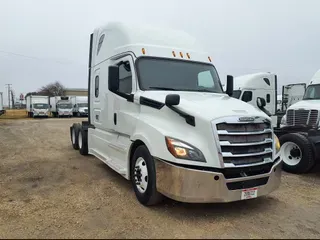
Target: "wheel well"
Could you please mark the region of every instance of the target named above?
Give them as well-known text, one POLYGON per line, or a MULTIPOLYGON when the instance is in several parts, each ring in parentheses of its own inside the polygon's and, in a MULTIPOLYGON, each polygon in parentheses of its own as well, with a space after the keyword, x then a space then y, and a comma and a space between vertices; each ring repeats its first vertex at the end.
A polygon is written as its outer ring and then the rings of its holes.
POLYGON ((139 140, 134 141, 131 145, 129 155, 129 172, 128 170, 129 176, 129 180, 131 176, 130 177, 131 166, 132 162, 131 161, 135 151, 139 146, 143 145, 147 146, 146 145, 143 141, 139 140))

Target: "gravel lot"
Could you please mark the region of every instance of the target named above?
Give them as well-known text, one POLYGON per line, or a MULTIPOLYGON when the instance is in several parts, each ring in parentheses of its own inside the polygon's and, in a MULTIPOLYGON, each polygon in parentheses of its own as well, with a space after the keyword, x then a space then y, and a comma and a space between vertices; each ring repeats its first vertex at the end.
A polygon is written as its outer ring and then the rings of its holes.
POLYGON ((268 196, 252 200, 227 204, 184 204, 169 200, 158 206, 150 208, 143 207, 136 199, 130 183, 94 157, 84 157, 72 148, 69 133, 69 127, 73 122, 82 121, 78 119, 51 119, 25 120, 0 120, 0 238, 7 238, 320 238, 320 170, 306 175, 300 176, 283 173, 281 188, 268 196))

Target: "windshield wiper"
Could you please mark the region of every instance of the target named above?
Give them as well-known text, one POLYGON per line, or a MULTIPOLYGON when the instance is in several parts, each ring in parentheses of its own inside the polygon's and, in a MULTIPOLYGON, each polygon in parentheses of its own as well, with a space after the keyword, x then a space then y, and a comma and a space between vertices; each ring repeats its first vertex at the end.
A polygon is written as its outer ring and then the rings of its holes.
POLYGON ((149 87, 149 89, 165 90, 178 91, 187 91, 202 92, 208 92, 213 93, 215 92, 207 89, 178 89, 166 87, 149 87))
POLYGON ((319 100, 320 98, 304 98, 301 100, 319 100))

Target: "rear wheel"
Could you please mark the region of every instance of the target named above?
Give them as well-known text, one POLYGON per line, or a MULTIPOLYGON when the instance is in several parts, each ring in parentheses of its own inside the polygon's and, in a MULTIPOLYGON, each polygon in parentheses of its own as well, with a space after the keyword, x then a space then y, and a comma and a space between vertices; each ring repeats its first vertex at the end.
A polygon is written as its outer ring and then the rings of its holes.
POLYGON ((78 123, 74 123, 71 128, 71 139, 72 145, 75 150, 78 150, 79 148, 78 142, 79 132, 81 128, 81 125, 78 123))
POLYGON ((146 206, 155 205, 162 201, 163 197, 156 189, 156 174, 154 161, 146 146, 142 145, 136 149, 134 154, 131 160, 131 181, 137 198, 140 203, 146 206))
POLYGON ((87 131, 85 131, 82 127, 79 132, 78 139, 78 141, 79 151, 81 155, 88 155, 88 146, 87 135, 87 131))
POLYGON ((312 169, 315 164, 315 158, 312 146, 308 138, 305 134, 299 133, 293 133, 289 134, 286 134, 280 137, 279 140, 281 144, 280 157, 283 161, 283 170, 292 173, 304 173, 308 172, 312 169))

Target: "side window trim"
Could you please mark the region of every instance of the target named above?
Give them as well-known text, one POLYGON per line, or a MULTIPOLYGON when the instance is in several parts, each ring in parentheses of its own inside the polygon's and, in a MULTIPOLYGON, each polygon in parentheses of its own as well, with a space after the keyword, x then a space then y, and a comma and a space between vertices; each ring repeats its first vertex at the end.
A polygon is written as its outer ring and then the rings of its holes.
MULTIPOLYGON (((136 83, 134 88, 133 85, 134 87, 133 83, 135 78, 135 72, 133 75, 132 70, 131 71, 131 93, 127 94, 128 93, 119 92, 121 91, 113 92, 113 93, 123 98, 127 99, 128 102, 134 102, 134 92, 136 88, 136 83)), ((131 55, 128 55, 118 60, 113 63, 114 64, 119 66, 122 62, 127 62, 127 60, 130 64, 131 69, 133 68, 135 67, 135 65, 134 63, 131 55)))
POLYGON ((99 53, 104 40, 105 36, 105 34, 102 34, 99 39, 97 51, 97 56, 99 53))
POLYGON ((95 97, 98 98, 99 96, 99 75, 96 75, 95 80, 95 97))
POLYGON ((270 94, 267 94, 266 97, 266 102, 269 103, 270 103, 271 98, 270 100, 270 94))

